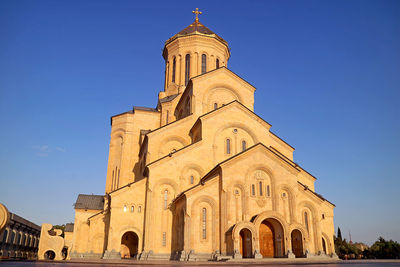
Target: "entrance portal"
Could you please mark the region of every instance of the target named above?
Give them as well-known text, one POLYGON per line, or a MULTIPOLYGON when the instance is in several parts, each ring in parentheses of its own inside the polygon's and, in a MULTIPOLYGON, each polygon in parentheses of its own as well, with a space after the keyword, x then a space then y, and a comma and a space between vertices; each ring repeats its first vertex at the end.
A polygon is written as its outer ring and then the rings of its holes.
POLYGON ((120 252, 121 254, 121 258, 136 258, 136 257, 138 253, 138 236, 133 232, 127 232, 122 236, 121 241, 121 248, 120 252))
POLYGON ((252 256, 252 236, 250 230, 244 228, 240 231, 239 236, 240 234, 240 252, 243 258, 251 258, 252 256))
POLYGON ((264 258, 281 257, 283 256, 283 239, 283 229, 280 223, 274 219, 270 218, 263 221, 260 225, 259 231, 259 235, 260 253, 264 258))
POLYGON ((303 257, 303 248, 302 235, 300 231, 296 229, 292 231, 291 236, 292 248, 292 252, 295 254, 296 258, 301 257, 303 257))

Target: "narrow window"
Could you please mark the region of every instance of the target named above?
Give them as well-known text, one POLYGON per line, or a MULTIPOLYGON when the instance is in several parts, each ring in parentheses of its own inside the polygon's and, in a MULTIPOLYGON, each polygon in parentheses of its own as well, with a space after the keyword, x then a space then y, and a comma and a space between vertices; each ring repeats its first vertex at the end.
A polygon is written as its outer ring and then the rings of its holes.
POLYGON ((267 197, 270 197, 270 187, 271 186, 267 185, 266 190, 267 197))
POLYGON ((263 194, 263 187, 262 182, 259 182, 259 193, 261 197, 263 194))
POLYGON ((305 228, 306 226, 307 231, 309 231, 308 215, 308 213, 306 212, 304 212, 305 228))
POLYGON ((172 82, 175 82, 176 66, 176 59, 174 56, 173 61, 172 76, 172 82))
POLYGON ((132 214, 134 211, 134 206, 131 206, 131 210, 130 210, 132 214))
POLYGON ((168 200, 168 192, 166 189, 164 192, 164 209, 167 209, 168 206, 168 202, 167 204, 168 200))
POLYGON ((252 196, 255 196, 255 186, 253 183, 251 186, 251 192, 252 196))
POLYGON ((231 153, 230 140, 231 139, 226 139, 226 154, 230 154, 231 153))
POLYGON ((247 147, 246 141, 244 139, 242 142, 242 151, 245 151, 247 147))
POLYGON ((207 213, 206 208, 203 208, 202 211, 202 238, 205 239, 206 239, 206 213, 207 213))
POLYGON ((190 77, 190 54, 187 54, 185 57, 185 85, 187 85, 189 81, 190 77))
POLYGON ((7 243, 8 232, 7 228, 4 232, 3 237, 2 243, 5 244, 7 243))
POLYGON ((206 72, 206 55, 204 54, 202 54, 202 68, 201 72, 202 74, 206 72))
POLYGON ((126 212, 127 210, 127 206, 125 204, 123 207, 123 211, 126 212))
POLYGON ((114 188, 114 171, 113 169, 112 176, 112 181, 111 190, 115 189, 114 188))
POLYGON ((17 237, 17 239, 16 244, 19 245, 21 241, 21 233, 19 233, 17 237))
POLYGON ((323 213, 322 215, 322 219, 325 219, 325 215, 323 213))
POLYGON ((216 103, 214 103, 214 109, 215 111, 218 107, 218 104, 216 103))
POLYGON ((30 247, 31 245, 31 236, 29 236, 28 239, 27 246, 30 247))
POLYGON ((166 232, 163 232, 162 237, 162 246, 164 246, 165 248, 166 244, 166 232))
POLYGON ((168 124, 169 110, 167 110, 166 115, 166 124, 168 124))
POLYGON ((118 169, 118 178, 116 187, 118 190, 119 186, 119 182, 120 174, 120 169, 118 169))
POLYGON ((139 206, 138 209, 138 213, 141 213, 141 206, 139 206))
POLYGON ((217 57, 216 62, 216 69, 220 68, 219 67, 219 59, 217 57))
POLYGON ((192 174, 190 177, 190 184, 194 184, 194 177, 192 174))

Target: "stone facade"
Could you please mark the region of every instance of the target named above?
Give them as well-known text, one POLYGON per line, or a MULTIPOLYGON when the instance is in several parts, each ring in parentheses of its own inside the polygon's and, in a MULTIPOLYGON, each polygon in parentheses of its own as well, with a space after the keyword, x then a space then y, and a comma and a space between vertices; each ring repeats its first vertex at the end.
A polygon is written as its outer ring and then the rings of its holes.
POLYGON ((9 212, 4 205, 0 204, 0 259, 36 259, 37 257, 38 246, 40 237, 40 227, 37 225, 13 213, 9 212))
POLYGON ((334 205, 315 192, 314 184, 317 179, 293 161, 294 148, 270 131, 271 125, 254 113, 254 97, 255 87, 227 68, 230 52, 227 42, 203 25, 196 18, 195 22, 166 41, 162 56, 166 63, 164 91, 159 94, 156 108, 135 107, 130 111, 112 117, 107 177, 104 196, 80 195, 75 206, 75 218, 70 258, 118 258, 192 260, 204 260, 228 258, 297 257, 335 257, 333 241, 334 230, 333 217, 334 205))

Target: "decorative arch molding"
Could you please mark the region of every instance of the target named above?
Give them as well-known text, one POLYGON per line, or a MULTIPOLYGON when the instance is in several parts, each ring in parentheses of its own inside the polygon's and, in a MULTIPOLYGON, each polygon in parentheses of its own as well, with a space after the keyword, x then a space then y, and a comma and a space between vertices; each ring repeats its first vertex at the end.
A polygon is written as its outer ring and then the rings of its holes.
POLYGON ((266 173, 269 177, 271 185, 271 193, 272 207, 273 211, 276 211, 277 209, 276 182, 275 176, 273 172, 269 167, 264 164, 252 164, 248 169, 246 173, 245 180, 246 178, 246 183, 250 183, 252 173, 258 170, 260 170, 266 173))
POLYGON ((314 243, 315 253, 316 253, 321 250, 322 247, 320 237, 321 237, 320 232, 320 227, 318 218, 319 218, 317 209, 313 203, 307 200, 304 200, 298 204, 299 210, 301 210, 301 216, 303 216, 304 208, 308 208, 311 213, 312 219, 312 226, 314 239, 314 243))
POLYGON ((289 237, 288 236, 289 230, 288 224, 285 219, 282 215, 275 211, 265 211, 256 216, 256 217, 253 222, 258 234, 258 229, 259 229, 262 222, 267 219, 274 219, 280 223, 282 227, 284 234, 285 238, 289 237))
POLYGON ((200 177, 204 176, 204 172, 205 173, 203 168, 199 165, 194 163, 190 163, 186 165, 185 165, 181 172, 181 179, 184 178, 185 173, 191 169, 196 170, 200 175, 200 177))
POLYGON ((296 215, 295 212, 296 202, 296 198, 293 189, 287 184, 281 184, 276 187, 278 193, 280 190, 284 190, 288 192, 289 194, 289 205, 290 219, 290 223, 293 223, 297 221, 296 215))
MULTIPOLYGON (((119 232, 118 235, 118 242, 121 243, 122 238, 124 234, 128 232, 132 232, 136 234, 138 238, 138 252, 141 252, 142 250, 142 242, 143 244, 142 237, 142 230, 141 232, 138 228, 126 225, 127 226, 122 227, 119 232)), ((119 246, 118 247, 119 249, 119 246)))
MULTIPOLYGON (((235 101, 236 100, 242 103, 242 98, 238 92, 233 88, 229 85, 225 83, 217 83, 212 85, 207 89, 206 89, 203 95, 203 111, 205 112, 209 111, 210 101, 211 99, 218 91, 223 92, 227 92, 231 94, 234 98, 235 101)), ((233 100, 229 101, 229 102, 233 101, 233 100)), ((229 103, 224 103, 227 104, 229 103)))
POLYGON ((252 254, 253 256, 256 250, 258 251, 259 249, 259 239, 258 232, 253 223, 246 221, 241 221, 234 226, 232 230, 232 234, 233 246, 234 251, 240 251, 240 231, 244 229, 246 229, 250 231, 252 236, 251 242, 252 254))
POLYGON ((159 186, 166 184, 170 186, 174 189, 175 193, 177 193, 179 189, 179 187, 177 183, 173 180, 168 178, 163 178, 161 179, 160 179, 153 184, 151 191, 154 192, 157 188, 159 186))
POLYGON ((331 240, 326 233, 322 232, 321 233, 322 238, 324 238, 327 246, 327 255, 329 255, 333 254, 334 249, 333 248, 331 242, 331 240))
MULTIPOLYGON (((217 233, 216 235, 217 228, 216 217, 217 213, 216 209, 217 207, 217 203, 212 197, 204 195, 196 198, 191 205, 191 209, 190 216, 193 219, 196 212, 195 209, 197 209, 200 203, 204 202, 210 205, 212 209, 212 237, 212 249, 213 251, 217 250, 217 233)), ((192 224, 190 229, 196 232, 196 228, 194 230, 192 224)), ((196 248, 191 247, 192 251, 196 248)), ((190 247, 192 245, 189 240, 190 247)))
POLYGON ((219 136, 221 132, 228 128, 234 128, 232 127, 238 128, 247 132, 251 137, 254 144, 256 144, 258 143, 258 139, 256 135, 251 128, 246 125, 246 124, 239 122, 230 122, 228 123, 227 123, 218 128, 214 135, 213 144, 216 144, 216 140, 218 136, 219 136))
MULTIPOLYGON (((158 155, 161 156, 165 156, 166 151, 163 151, 165 147, 165 145, 172 141, 175 141, 181 144, 182 147, 186 146, 190 143, 186 139, 180 136, 174 135, 173 136, 169 136, 161 140, 160 145, 158 151, 158 155)), ((182 148, 180 147, 181 148, 176 148, 178 149, 182 148)))

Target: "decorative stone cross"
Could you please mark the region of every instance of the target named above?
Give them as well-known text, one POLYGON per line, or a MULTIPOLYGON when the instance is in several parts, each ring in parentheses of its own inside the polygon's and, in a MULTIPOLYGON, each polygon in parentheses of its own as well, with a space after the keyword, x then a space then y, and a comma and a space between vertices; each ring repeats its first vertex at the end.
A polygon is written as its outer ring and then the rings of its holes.
POLYGON ((203 13, 197 9, 199 8, 196 8, 196 10, 191 12, 194 13, 196 16, 195 21, 198 22, 198 15, 203 13))

